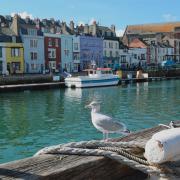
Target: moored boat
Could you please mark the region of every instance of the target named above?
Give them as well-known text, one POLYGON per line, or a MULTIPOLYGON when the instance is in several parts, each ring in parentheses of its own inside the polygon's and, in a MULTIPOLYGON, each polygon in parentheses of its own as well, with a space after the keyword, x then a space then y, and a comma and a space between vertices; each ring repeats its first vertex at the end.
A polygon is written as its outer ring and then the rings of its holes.
POLYGON ((110 86, 117 85, 120 79, 118 75, 113 74, 111 68, 99 68, 95 69, 90 69, 84 70, 88 73, 87 74, 86 76, 70 77, 65 78, 65 84, 66 86, 71 88, 72 87, 80 88, 89 87, 95 87, 106 86, 110 86))

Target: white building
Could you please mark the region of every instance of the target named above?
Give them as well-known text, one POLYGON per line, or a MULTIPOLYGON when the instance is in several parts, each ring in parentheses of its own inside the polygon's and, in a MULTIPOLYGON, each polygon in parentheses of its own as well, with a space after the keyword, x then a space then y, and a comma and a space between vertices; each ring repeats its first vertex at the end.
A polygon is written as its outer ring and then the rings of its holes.
POLYGON ((173 60, 174 50, 175 49, 171 46, 167 44, 162 43, 158 43, 157 46, 157 63, 160 64, 163 62, 161 61, 168 60, 173 60))
POLYGON ((146 61, 147 57, 146 59, 147 52, 147 48, 131 48, 129 49, 130 59, 130 64, 128 65, 133 66, 146 66, 146 61))
POLYGON ((119 47, 119 38, 115 37, 104 37, 103 42, 103 55, 104 63, 107 67, 116 68, 117 65, 119 65, 119 52, 120 54, 119 47))
POLYGON ((129 53, 131 54, 131 58, 129 66, 130 65, 131 67, 138 66, 146 66, 148 59, 147 54, 148 56, 148 47, 149 47, 146 42, 143 41, 137 38, 138 39, 134 39, 129 45, 129 53))
POLYGON ((120 43, 119 50, 119 64, 122 69, 127 68, 129 68, 129 66, 131 63, 131 56, 128 46, 124 45, 121 41, 120 43))

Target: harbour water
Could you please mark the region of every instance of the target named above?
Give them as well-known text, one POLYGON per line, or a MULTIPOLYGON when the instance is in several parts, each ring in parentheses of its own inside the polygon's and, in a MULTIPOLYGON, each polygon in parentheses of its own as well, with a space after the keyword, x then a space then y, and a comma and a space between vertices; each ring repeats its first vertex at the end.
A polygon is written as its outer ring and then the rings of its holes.
MULTIPOLYGON (((172 80, 168 81, 148 82, 143 83, 131 84, 124 86, 82 89, 62 89, 38 91, 30 91, 10 93, 0 93, 0 163, 6 162, 31 156, 40 149, 47 146, 74 141, 97 139, 102 139, 102 134, 94 128, 90 120, 90 110, 84 108, 84 106, 93 100, 101 101, 101 111, 125 123, 131 131, 136 131, 145 128, 153 127, 161 123, 167 123, 172 120, 180 120, 180 80, 172 80)), ((118 137, 121 135, 111 135, 111 137, 118 137)))

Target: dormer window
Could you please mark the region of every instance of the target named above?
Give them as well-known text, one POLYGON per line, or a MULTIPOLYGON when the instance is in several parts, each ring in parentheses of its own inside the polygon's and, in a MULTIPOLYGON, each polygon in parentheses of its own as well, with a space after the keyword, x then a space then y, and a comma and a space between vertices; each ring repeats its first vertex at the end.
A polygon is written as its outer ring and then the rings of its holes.
POLYGON ((16 36, 12 36, 12 43, 16 43, 16 36))
POLYGON ((35 29, 28 29, 28 35, 37 36, 37 30, 35 29))

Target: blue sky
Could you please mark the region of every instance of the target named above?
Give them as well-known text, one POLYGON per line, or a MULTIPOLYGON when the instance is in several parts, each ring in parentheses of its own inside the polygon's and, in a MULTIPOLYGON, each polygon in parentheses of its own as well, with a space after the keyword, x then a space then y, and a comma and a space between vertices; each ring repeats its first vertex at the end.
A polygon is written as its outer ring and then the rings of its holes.
POLYGON ((7 15, 13 13, 24 13, 23 15, 29 14, 34 18, 38 17, 41 18, 51 18, 51 17, 65 21, 68 23, 70 20, 74 20, 76 24, 81 23, 91 23, 94 19, 101 24, 104 25, 110 26, 111 24, 115 24, 118 31, 125 29, 126 25, 132 24, 153 23, 172 21, 180 21, 180 15, 179 11, 180 5, 180 0, 0 0, 0 14, 7 15))

